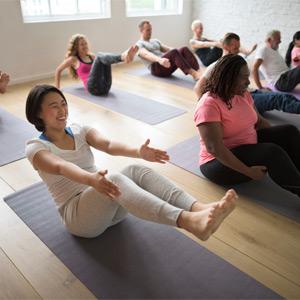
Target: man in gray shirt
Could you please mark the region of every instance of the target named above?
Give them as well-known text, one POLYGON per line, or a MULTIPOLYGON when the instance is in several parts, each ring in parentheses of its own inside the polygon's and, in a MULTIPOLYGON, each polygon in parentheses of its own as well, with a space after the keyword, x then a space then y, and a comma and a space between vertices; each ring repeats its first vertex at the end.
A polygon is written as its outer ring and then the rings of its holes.
POLYGON ((139 50, 138 54, 150 71, 152 75, 160 77, 169 77, 178 67, 182 70, 184 74, 192 76, 196 81, 200 78, 199 65, 196 58, 193 54, 187 47, 183 47, 179 49, 171 48, 167 46, 162 44, 158 39, 152 39, 152 27, 149 21, 143 20, 139 25, 141 35, 140 39, 137 43, 139 50))

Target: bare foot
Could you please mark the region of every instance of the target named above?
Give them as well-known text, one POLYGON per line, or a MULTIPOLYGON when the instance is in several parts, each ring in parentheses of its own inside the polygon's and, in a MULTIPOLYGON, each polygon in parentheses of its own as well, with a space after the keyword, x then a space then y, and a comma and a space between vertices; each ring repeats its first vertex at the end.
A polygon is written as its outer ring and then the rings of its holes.
POLYGON ((122 61, 126 62, 124 63, 129 63, 133 61, 134 57, 136 54, 138 50, 138 46, 137 45, 133 45, 135 46, 132 46, 127 50, 121 54, 122 61))
MULTIPOLYGON (((203 203, 199 201, 194 202, 194 203, 191 208, 191 212, 198 212, 211 207, 217 205, 215 204, 223 203, 224 205, 224 198, 227 196, 224 196, 221 200, 209 203, 203 203)), ((234 190, 230 190, 226 192, 233 191, 234 193, 236 198, 238 198, 238 197, 234 190)))
POLYGON ((197 71, 192 69, 190 73, 190 74, 196 82, 197 81, 201 78, 200 70, 197 71))
POLYGON ((9 75, 6 73, 2 73, 0 70, 0 93, 5 93, 7 88, 8 83, 10 79, 9 75))
POLYGON ((234 210, 238 196, 234 190, 232 189, 231 189, 227 191, 225 195, 219 202, 220 211, 220 215, 216 219, 212 227, 212 233, 213 233, 218 229, 220 225, 227 216, 234 210))
POLYGON ((183 228, 188 230, 200 239, 204 241, 208 239, 219 227, 223 221, 233 210, 235 206, 236 200, 238 197, 235 191, 232 189, 227 191, 224 197, 220 201, 209 204, 204 208, 197 212, 191 212, 188 218, 188 222, 184 224, 183 228))
POLYGON ((218 210, 220 210, 217 206, 217 205, 203 210, 199 212, 189 213, 188 217, 188 221, 182 227, 190 232, 200 239, 204 241, 208 239, 212 233, 213 227, 213 221, 218 210))

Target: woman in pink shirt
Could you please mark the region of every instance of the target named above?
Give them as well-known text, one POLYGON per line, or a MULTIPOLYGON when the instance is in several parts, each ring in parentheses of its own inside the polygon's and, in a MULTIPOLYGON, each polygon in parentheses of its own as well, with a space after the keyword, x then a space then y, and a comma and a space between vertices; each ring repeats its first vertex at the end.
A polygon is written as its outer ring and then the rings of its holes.
POLYGON ((65 60, 57 67, 55 74, 55 84, 57 88, 60 88, 60 80, 62 71, 68 68, 72 77, 76 79, 79 77, 88 91, 94 95, 107 95, 112 85, 111 65, 122 61, 128 63, 132 61, 138 49, 138 46, 132 46, 126 51, 119 55, 108 53, 102 53, 100 52, 96 55, 90 52, 87 38, 81 34, 74 34, 71 38, 65 60))
POLYGON ((207 178, 218 184, 225 185, 237 184, 251 180, 261 180, 267 172, 275 183, 286 189, 300 196, 300 134, 297 128, 291 125, 271 126, 255 109, 251 95, 247 90, 249 83, 249 70, 246 62, 241 56, 229 54, 221 58, 215 66, 203 89, 203 95, 198 102, 194 117, 195 122, 200 134, 200 169, 207 178))
POLYGON ((300 31, 298 31, 294 34, 292 42, 290 43, 287 51, 285 60, 287 65, 290 67, 292 66, 294 68, 300 66, 300 31))

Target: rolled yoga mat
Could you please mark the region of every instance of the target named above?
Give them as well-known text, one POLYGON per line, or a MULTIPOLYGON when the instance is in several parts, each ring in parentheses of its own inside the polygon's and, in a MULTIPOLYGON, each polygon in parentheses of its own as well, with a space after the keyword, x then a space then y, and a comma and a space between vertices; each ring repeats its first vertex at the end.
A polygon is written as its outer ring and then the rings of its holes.
POLYGON ((141 77, 143 77, 151 79, 156 80, 170 84, 174 84, 183 87, 191 89, 195 86, 196 82, 190 75, 185 75, 181 70, 177 70, 169 77, 159 77, 151 75, 150 71, 145 67, 138 67, 140 68, 130 69, 130 70, 126 72, 129 74, 141 77))
MULTIPOLYGON (((300 223, 300 198, 294 194, 282 188, 276 184, 267 175, 262 181, 249 181, 249 182, 231 186, 236 190, 238 194, 248 197, 253 201, 273 211, 289 218, 299 223, 300 223)), ((167 150, 170 157, 170 162, 175 165, 205 179, 199 168, 199 151, 200 147, 199 142, 199 137, 195 136, 180 143, 167 150)))
POLYGON ((186 110, 169 105, 127 92, 126 91, 114 88, 109 92, 107 96, 95 96, 87 92, 82 85, 76 85, 72 86, 63 88, 63 92, 66 92, 94 103, 114 111, 133 118, 138 120, 149 124, 154 125, 183 114, 187 111, 186 110))
POLYGON ((23 120, 16 117, 10 113, 0 108, 0 166, 2 166, 15 161, 21 159, 25 157, 25 142, 30 139, 36 136, 38 133, 31 124, 23 120))
POLYGON ((110 299, 212 299, 282 299, 279 295, 204 248, 172 227, 144 221, 130 215, 122 222, 109 228, 97 238, 89 239, 75 237, 67 232, 61 221, 52 199, 43 183, 38 183, 6 197, 5 201, 27 225, 97 298, 110 299))

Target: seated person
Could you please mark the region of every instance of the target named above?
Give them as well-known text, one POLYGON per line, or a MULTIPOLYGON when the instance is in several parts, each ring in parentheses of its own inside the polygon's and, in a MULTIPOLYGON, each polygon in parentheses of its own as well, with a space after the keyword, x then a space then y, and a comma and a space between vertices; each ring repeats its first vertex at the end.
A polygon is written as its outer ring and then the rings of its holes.
POLYGON ((10 77, 7 73, 3 72, 0 69, 0 93, 5 93, 7 89, 7 86, 10 80, 10 77))
POLYGON ((33 124, 38 131, 42 132, 40 136, 27 142, 26 149, 26 156, 47 186, 52 195, 64 224, 69 232, 74 235, 87 238, 92 238, 101 234, 108 228, 124 220, 128 212, 142 219, 162 224, 183 228, 203 240, 207 240, 218 228, 222 222, 231 212, 234 208, 237 196, 234 190, 229 190, 220 201, 207 204, 202 203, 188 194, 166 178, 145 166, 136 164, 128 166, 119 173, 109 174, 107 170, 99 170, 95 165, 92 147, 111 155, 138 158, 153 162, 164 163, 169 159, 168 154, 164 151, 150 147, 150 139, 138 147, 129 146, 106 138, 97 130, 91 127, 74 124, 67 126, 68 112, 67 102, 62 92, 53 86, 47 85, 40 85, 32 88, 28 96, 26 104, 26 116, 29 122, 33 124))
POLYGON ((285 60, 288 67, 290 67, 294 68, 300 66, 300 31, 298 31, 294 34, 292 42, 290 42, 289 46, 287 51, 285 60))
POLYGON ((137 46, 132 46, 126 51, 119 55, 99 52, 96 55, 90 52, 89 45, 86 37, 81 34, 75 34, 70 39, 68 51, 67 51, 65 60, 57 67, 55 74, 55 84, 57 88, 60 88, 60 82, 62 70, 69 69, 71 76, 76 79, 79 77, 82 81, 86 90, 93 95, 107 95, 112 85, 112 78, 111 65, 116 63, 123 62, 128 63, 132 61, 137 51, 137 46))
MULTIPOLYGON (((190 45, 203 64, 204 66, 208 66, 212 63, 219 59, 222 55, 222 41, 217 41, 205 38, 202 36, 203 32, 203 25, 200 20, 196 20, 192 22, 191 28, 193 32, 193 37, 190 41, 190 45)), ((240 53, 244 54, 244 55, 248 56, 256 49, 257 45, 256 43, 250 50, 240 47, 240 53)))
MULTIPOLYGON (((266 111, 277 110, 290 113, 300 114, 300 102, 297 98, 292 95, 285 93, 277 92, 273 92, 266 89, 260 90, 252 90, 251 93, 256 108, 261 115, 266 111)), ((222 41, 223 51, 223 56, 230 54, 236 54, 240 53, 240 39, 238 35, 234 33, 227 33, 224 37, 222 41)), ((194 90, 199 100, 202 95, 202 90, 206 83, 207 79, 210 75, 217 61, 208 66, 200 79, 196 84, 194 90)))
POLYGON ((280 91, 286 92, 290 92, 294 90, 296 86, 300 83, 300 66, 294 68, 290 70, 286 64, 283 58, 278 51, 279 45, 281 42, 281 33, 277 30, 273 30, 267 34, 264 46, 257 50, 253 67, 253 74, 254 80, 258 88, 262 90, 263 86, 260 80, 258 71, 260 67, 262 72, 268 83, 273 85, 280 91))
POLYGON ((232 185, 254 180, 261 180, 268 173, 270 177, 276 184, 300 197, 300 133, 297 128, 291 125, 271 126, 255 109, 252 97, 247 90, 249 83, 249 70, 246 61, 239 55, 228 54, 221 58, 214 67, 203 90, 203 94, 198 103, 195 111, 194 120, 200 134, 200 145, 199 162, 201 171, 209 180, 221 185, 232 185))
POLYGON ((192 76, 195 80, 198 80, 200 76, 199 67, 197 60, 194 56, 192 52, 186 47, 178 49, 173 49, 167 46, 162 44, 158 39, 152 39, 152 26, 149 21, 145 20, 139 24, 139 28, 141 35, 140 40, 136 43, 139 48, 138 54, 139 56, 150 71, 152 75, 160 77, 168 77, 178 69, 178 68, 182 70, 184 74, 192 76))
POLYGON ((193 32, 193 36, 191 40, 190 38, 190 44, 191 48, 195 51, 195 53, 198 57, 204 66, 207 66, 219 59, 222 55, 222 45, 220 41, 212 40, 213 39, 208 39, 202 36, 203 32, 203 25, 200 20, 194 20, 191 25, 191 29, 193 32))

